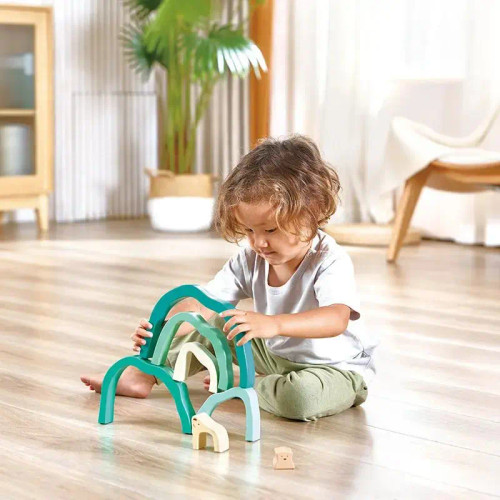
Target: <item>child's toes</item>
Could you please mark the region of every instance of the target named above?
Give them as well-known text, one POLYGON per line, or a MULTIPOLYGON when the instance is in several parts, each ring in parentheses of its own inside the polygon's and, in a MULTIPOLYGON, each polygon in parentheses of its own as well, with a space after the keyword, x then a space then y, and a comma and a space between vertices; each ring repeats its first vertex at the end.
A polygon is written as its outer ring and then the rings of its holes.
POLYGON ((89 377, 85 376, 81 376, 80 378, 83 383, 88 386, 90 384, 90 380, 89 377))

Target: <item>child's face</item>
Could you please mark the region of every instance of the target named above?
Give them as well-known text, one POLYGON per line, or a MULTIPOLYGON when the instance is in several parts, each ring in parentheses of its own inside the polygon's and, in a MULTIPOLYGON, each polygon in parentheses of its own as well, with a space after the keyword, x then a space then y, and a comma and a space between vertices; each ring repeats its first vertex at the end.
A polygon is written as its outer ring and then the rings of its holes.
POLYGON ((298 258, 302 257, 310 246, 312 242, 306 242, 300 241, 299 237, 281 230, 277 228, 276 224, 275 211, 271 204, 263 202, 253 204, 245 203, 241 203, 236 207, 235 212, 236 217, 243 226, 252 249, 267 260, 271 265, 281 265, 298 258))

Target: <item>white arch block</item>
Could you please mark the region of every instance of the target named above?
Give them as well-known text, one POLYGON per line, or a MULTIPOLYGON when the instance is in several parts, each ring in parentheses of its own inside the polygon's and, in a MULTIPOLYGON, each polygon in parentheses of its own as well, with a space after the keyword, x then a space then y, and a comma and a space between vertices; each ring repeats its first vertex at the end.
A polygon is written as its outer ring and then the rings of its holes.
POLYGON ((223 452, 229 449, 229 442, 227 430, 220 424, 215 421, 206 413, 200 413, 192 416, 192 435, 193 449, 198 450, 206 447, 206 438, 207 434, 211 435, 213 439, 214 449, 215 452, 223 452))
POLYGON ((182 346, 176 361, 173 375, 173 379, 179 381, 185 381, 188 376, 191 362, 193 354, 197 358, 200 363, 208 369, 210 377, 209 391, 213 393, 217 393, 218 379, 216 365, 217 362, 215 357, 205 346, 198 342, 188 342, 182 346))

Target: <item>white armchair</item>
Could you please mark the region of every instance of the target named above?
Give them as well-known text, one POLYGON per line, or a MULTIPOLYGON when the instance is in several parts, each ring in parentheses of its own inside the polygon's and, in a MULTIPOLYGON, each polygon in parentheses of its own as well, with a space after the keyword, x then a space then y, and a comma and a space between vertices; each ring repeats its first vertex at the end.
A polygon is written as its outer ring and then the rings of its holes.
POLYGON ((424 125, 399 117, 393 119, 391 131, 386 151, 386 161, 388 166, 396 165, 401 176, 401 169, 406 173, 404 191, 398 205, 390 243, 387 254, 387 260, 392 263, 396 260, 423 187, 427 186, 440 190, 459 192, 470 192, 487 190, 500 185, 500 152, 486 150, 480 147, 500 113, 500 104, 473 133, 466 137, 456 138, 443 135, 424 125))

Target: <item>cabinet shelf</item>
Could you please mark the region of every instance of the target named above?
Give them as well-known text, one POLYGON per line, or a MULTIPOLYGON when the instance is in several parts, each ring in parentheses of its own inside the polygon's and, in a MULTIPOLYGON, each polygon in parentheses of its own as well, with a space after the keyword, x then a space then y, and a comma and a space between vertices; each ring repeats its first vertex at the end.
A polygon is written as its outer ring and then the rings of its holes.
POLYGON ((53 188, 53 148, 54 144, 53 129, 53 29, 52 8, 5 5, 0 3, 0 217, 3 212, 23 207, 35 209, 40 232, 48 229, 49 196, 53 188))
POLYGON ((1 109, 0 107, 0 117, 28 117, 35 116, 35 110, 33 109, 1 109))

